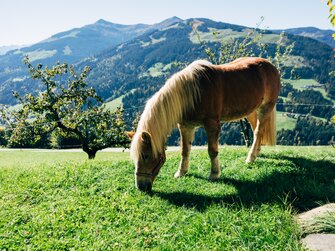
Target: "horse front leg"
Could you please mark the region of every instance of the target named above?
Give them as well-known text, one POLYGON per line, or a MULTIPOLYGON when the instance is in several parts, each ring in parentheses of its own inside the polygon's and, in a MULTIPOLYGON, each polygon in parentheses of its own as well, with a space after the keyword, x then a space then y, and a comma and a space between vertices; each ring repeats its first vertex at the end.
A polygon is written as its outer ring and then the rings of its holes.
POLYGON ((220 128, 220 121, 218 120, 211 120, 205 122, 204 125, 206 132, 208 140, 208 152, 211 162, 211 170, 209 178, 211 180, 215 180, 219 178, 221 173, 218 158, 218 143, 220 128))
POLYGON ((181 124, 177 124, 180 132, 181 140, 181 149, 182 153, 181 160, 178 171, 177 171, 173 177, 178 178, 185 175, 188 172, 189 168, 189 158, 192 142, 194 138, 194 133, 195 129, 193 126, 189 126, 181 124))

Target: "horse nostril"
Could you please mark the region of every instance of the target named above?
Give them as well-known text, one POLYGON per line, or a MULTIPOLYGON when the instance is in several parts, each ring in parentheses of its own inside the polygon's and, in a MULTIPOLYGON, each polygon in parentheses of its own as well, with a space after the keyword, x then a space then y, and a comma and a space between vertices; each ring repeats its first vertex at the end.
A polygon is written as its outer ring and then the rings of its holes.
POLYGON ((141 183, 138 182, 137 184, 137 188, 141 191, 146 192, 151 192, 152 190, 152 183, 149 182, 141 183))

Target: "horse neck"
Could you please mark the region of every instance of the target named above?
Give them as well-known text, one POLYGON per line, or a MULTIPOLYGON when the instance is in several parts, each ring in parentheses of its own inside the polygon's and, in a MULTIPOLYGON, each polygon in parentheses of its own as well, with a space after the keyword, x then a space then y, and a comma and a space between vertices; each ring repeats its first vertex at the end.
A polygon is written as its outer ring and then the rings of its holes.
POLYGON ((166 83, 148 102, 146 106, 139 122, 138 131, 146 131, 150 133, 152 138, 153 154, 157 156, 159 152, 162 153, 167 136, 177 124, 177 123, 182 121, 183 117, 189 110, 194 110, 196 102, 200 98, 200 94, 197 77, 203 73, 210 64, 210 63, 203 61, 196 61, 183 70, 173 75, 166 83))
POLYGON ((163 88, 161 91, 156 94, 149 100, 141 117, 138 127, 137 131, 146 131, 150 133, 152 142, 153 154, 157 156, 163 153, 164 149, 164 145, 166 141, 168 135, 181 119, 183 110, 181 107, 176 107, 176 105, 180 105, 180 102, 177 102, 177 98, 173 97, 172 93, 167 91, 163 88))

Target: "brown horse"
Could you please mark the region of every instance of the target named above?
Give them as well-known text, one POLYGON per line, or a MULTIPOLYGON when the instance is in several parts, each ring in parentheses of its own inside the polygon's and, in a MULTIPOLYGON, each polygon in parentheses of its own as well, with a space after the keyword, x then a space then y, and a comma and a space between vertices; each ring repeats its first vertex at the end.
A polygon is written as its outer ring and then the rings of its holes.
POLYGON ((205 128, 208 139, 208 152, 211 162, 210 179, 217 179, 220 175, 220 169, 218 161, 218 141, 221 121, 231 121, 246 117, 253 128, 254 136, 253 143, 246 160, 248 163, 254 161, 260 150, 261 144, 275 145, 276 134, 275 121, 275 106, 280 88, 280 76, 276 68, 267 60, 260 58, 240 58, 230 63, 222 65, 215 65, 203 60, 196 61, 191 64, 181 71, 173 75, 165 84, 147 103, 138 125, 136 133, 132 135, 131 156, 135 164, 135 178, 138 189, 149 192, 152 188, 152 184, 165 160, 165 144, 168 134, 178 125, 181 137, 182 156, 179 168, 174 177, 180 177, 186 174, 189 168, 189 157, 191 145, 196 127, 201 125, 205 128))

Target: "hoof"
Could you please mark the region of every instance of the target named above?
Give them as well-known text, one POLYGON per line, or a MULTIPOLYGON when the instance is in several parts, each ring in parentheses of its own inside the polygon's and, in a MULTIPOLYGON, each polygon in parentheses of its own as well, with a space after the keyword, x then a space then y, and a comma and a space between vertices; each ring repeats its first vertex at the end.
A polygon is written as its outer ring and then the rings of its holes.
POLYGON ((219 173, 211 173, 209 177, 209 180, 215 180, 219 179, 221 174, 219 173))
POLYGON ((251 163, 255 161, 256 157, 250 156, 248 156, 245 162, 247 163, 251 163))
POLYGON ((174 175, 174 178, 179 178, 183 176, 188 172, 186 171, 182 171, 178 170, 174 175))

